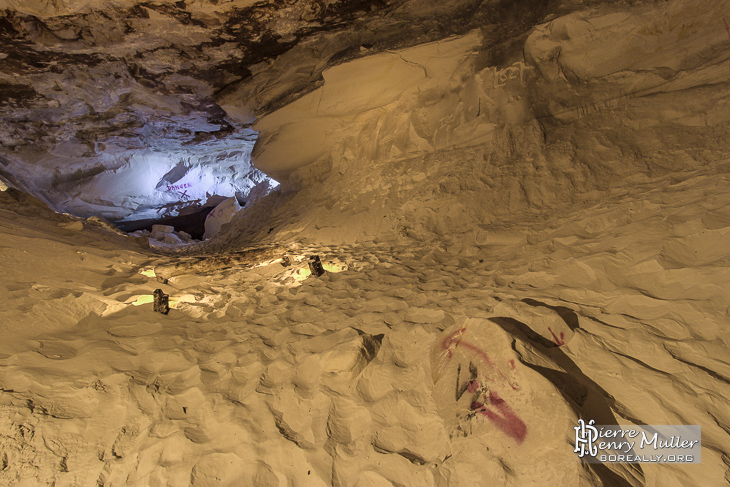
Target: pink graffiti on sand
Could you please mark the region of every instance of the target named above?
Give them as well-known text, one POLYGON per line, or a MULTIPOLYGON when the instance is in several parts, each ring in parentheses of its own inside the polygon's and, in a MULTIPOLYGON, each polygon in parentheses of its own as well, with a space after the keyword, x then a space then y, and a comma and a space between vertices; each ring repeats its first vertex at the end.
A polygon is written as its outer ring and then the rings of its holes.
POLYGON ((560 331, 560 335, 559 339, 553 331, 552 331, 550 327, 548 327, 548 331, 551 333, 553 342, 557 345, 561 346, 566 344, 565 340, 565 336, 564 332, 560 331))
MULTIPOLYGON (((476 378, 477 368, 470 362, 471 379, 463 389, 459 384, 460 365, 457 371, 457 383, 456 396, 457 402, 465 390, 474 395, 471 404, 471 410, 486 417, 498 428, 507 435, 515 440, 519 445, 523 442, 527 432, 527 428, 524 422, 518 417, 507 403, 499 395, 495 390, 490 390, 481 384, 476 378), (487 399, 489 405, 495 408, 496 412, 479 400, 488 392, 487 399)), ((517 390, 518 386, 509 381, 501 371, 491 360, 487 354, 477 346, 466 341, 462 337, 467 328, 461 328, 445 337, 440 345, 450 360, 453 356, 452 347, 461 346, 476 353, 489 367, 497 371, 504 380, 512 389, 517 390)), ((514 358, 509 362, 513 371, 515 367, 514 358)), ((487 376, 483 378, 495 382, 487 376)))
MULTIPOLYGON (((452 344, 455 349, 458 345, 476 353, 486 364, 499 373, 503 380, 514 390, 518 390, 519 386, 511 382, 491 360, 485 352, 477 346, 462 339, 461 337, 466 330, 466 328, 460 328, 446 337, 444 339, 441 344, 442 349, 446 351, 446 354, 449 359, 453 356, 452 348, 452 344)), ((487 377, 488 381, 493 379, 487 377)))
POLYGON ((523 442, 527 432, 526 424, 520 419, 503 399, 495 391, 490 391, 488 398, 489 404, 497 409, 498 412, 493 411, 484 404, 480 402, 476 401, 472 403, 471 409, 485 416, 494 424, 507 435, 514 439, 519 445, 523 442))

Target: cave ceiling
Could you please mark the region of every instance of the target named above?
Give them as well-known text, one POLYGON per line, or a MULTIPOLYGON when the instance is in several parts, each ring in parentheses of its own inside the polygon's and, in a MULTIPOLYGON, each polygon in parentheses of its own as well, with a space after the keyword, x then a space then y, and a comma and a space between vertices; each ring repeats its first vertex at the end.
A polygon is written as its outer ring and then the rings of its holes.
POLYGON ((506 64, 521 54, 523 39, 535 24, 593 3, 589 2, 553 0, 452 1, 416 0, 268 1, 258 2, 214 0, 163 2, 105 1, 35 1, 1 0, 0 11, 0 175, 16 186, 35 191, 89 178, 120 163, 113 155, 138 151, 188 154, 219 154, 218 160, 256 140, 250 124, 259 116, 282 106, 319 86, 323 69, 356 58, 436 40, 480 28, 487 56, 481 61, 486 65, 506 64), (43 167, 43 173, 28 168, 43 167))

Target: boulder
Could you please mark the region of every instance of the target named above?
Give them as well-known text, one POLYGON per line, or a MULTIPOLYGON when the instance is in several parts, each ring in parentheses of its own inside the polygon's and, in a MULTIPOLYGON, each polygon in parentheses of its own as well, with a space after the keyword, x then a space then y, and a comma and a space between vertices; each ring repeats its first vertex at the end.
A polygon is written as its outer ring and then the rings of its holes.
POLYGON ((233 217, 241 208, 235 197, 230 197, 225 200, 215 207, 215 209, 209 213, 205 221, 205 228, 204 239, 210 239, 219 233, 222 226, 231 221, 233 217))

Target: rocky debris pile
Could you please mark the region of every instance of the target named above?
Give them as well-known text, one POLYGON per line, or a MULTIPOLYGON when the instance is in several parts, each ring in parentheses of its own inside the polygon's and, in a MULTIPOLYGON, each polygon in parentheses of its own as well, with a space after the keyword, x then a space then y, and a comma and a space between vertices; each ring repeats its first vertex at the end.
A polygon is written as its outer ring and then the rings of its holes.
POLYGON ((140 230, 130 233, 131 236, 138 237, 147 237, 150 242, 150 246, 165 246, 164 244, 175 246, 190 244, 197 242, 189 234, 183 231, 175 231, 174 227, 169 225, 153 225, 151 231, 147 230, 140 230))

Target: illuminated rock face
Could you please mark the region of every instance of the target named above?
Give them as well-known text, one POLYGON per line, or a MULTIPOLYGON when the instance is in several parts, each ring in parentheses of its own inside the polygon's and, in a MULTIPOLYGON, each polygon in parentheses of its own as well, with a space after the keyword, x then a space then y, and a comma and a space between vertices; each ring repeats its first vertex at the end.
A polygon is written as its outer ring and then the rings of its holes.
POLYGON ((0 104, 4 105, 0 119, 0 174, 10 183, 38 195, 57 208, 84 216, 95 214, 111 218, 163 216, 195 202, 203 205, 211 195, 246 197, 251 188, 267 179, 251 166, 249 153, 257 135, 245 126, 232 126, 213 98, 214 92, 248 74, 238 45, 219 38, 225 36, 227 16, 205 10, 188 12, 184 2, 162 3, 115 2, 114 6, 101 2, 11 2, 0 3, 0 36, 3 53, 0 60, 0 104))
POLYGON ((478 120, 480 80, 458 80, 459 74, 474 75, 473 65, 482 39, 477 31, 463 36, 393 52, 389 51, 346 63, 325 71, 323 86, 281 109, 263 117, 254 127, 262 135, 254 155, 258 168, 283 180, 288 178, 295 170, 322 161, 336 162, 344 169, 353 164, 400 158, 462 146, 476 145, 488 141, 495 123, 486 116, 478 120))
POLYGON ((527 0, 495 3, 404 1, 379 4, 345 1, 325 5, 303 1, 280 3, 234 1, 136 2, 26 2, 4 0, 0 2, 0 179, 32 193, 61 210, 82 216, 99 215, 114 219, 145 219, 174 215, 188 206, 215 205, 221 196, 247 201, 244 239, 264 235, 273 239, 319 228, 316 238, 345 241, 382 235, 424 238, 495 223, 505 215, 551 208, 577 200, 598 199, 617 181, 695 167, 727 156, 727 96, 721 87, 729 66, 723 55, 728 38, 721 2, 705 8, 698 0, 678 0, 659 5, 605 6, 600 2, 547 3, 527 0), (283 183, 293 204, 252 204, 276 185, 266 174, 283 183))
MULTIPOLYGON (((423 239, 463 234, 476 243, 486 239, 485 228, 514 218, 583 201, 600 201, 630 181, 637 183, 666 174, 697 169, 730 157, 725 138, 730 135, 730 104, 724 84, 730 63, 725 55, 729 37, 722 20, 721 4, 705 9, 697 1, 673 1, 660 6, 602 7, 578 11, 541 23, 519 40, 520 49, 494 65, 492 38, 483 28, 408 48, 389 50, 324 69, 322 85, 295 101, 260 117, 252 127, 260 132, 252 157, 255 165, 297 191, 289 205, 243 214, 241 224, 251 238, 277 238, 277 231, 323 242, 351 242, 361 239, 405 237, 423 239), (287 223, 271 232, 270 219, 287 223)), ((271 67, 287 73, 277 60, 271 67)))
POLYGON ((78 180, 72 179, 53 185, 54 193, 48 194, 49 199, 54 199, 64 211, 81 216, 101 215, 108 218, 133 220, 161 218, 175 215, 189 207, 212 206, 223 197, 236 195, 248 201, 251 190, 259 186, 268 190, 270 183, 265 175, 251 166, 249 155, 250 145, 241 151, 220 150, 207 155, 200 150, 193 151, 155 152, 147 150, 129 152, 114 156, 104 154, 96 163, 98 173, 78 180), (111 165, 104 169, 104 163, 111 165))
MULTIPOLYGON (((45 200, 58 209, 85 216, 96 214, 112 218, 137 218, 176 212, 167 205, 190 202, 183 194, 167 194, 165 175, 182 164, 191 169, 191 178, 201 171, 199 194, 245 195, 265 178, 251 168, 249 154, 256 135, 249 126, 261 116, 284 106, 323 83, 323 71, 347 61, 376 54, 398 49, 482 29, 482 64, 507 66, 521 50, 522 38, 551 11, 540 1, 485 3, 468 1, 316 2, 312 1, 266 2, 197 0, 145 2, 0 0, 0 178, 45 200)), ((299 161, 283 160, 267 162, 260 163, 274 174, 287 174, 299 161)), ((565 11, 580 7, 573 2, 565 11)))

